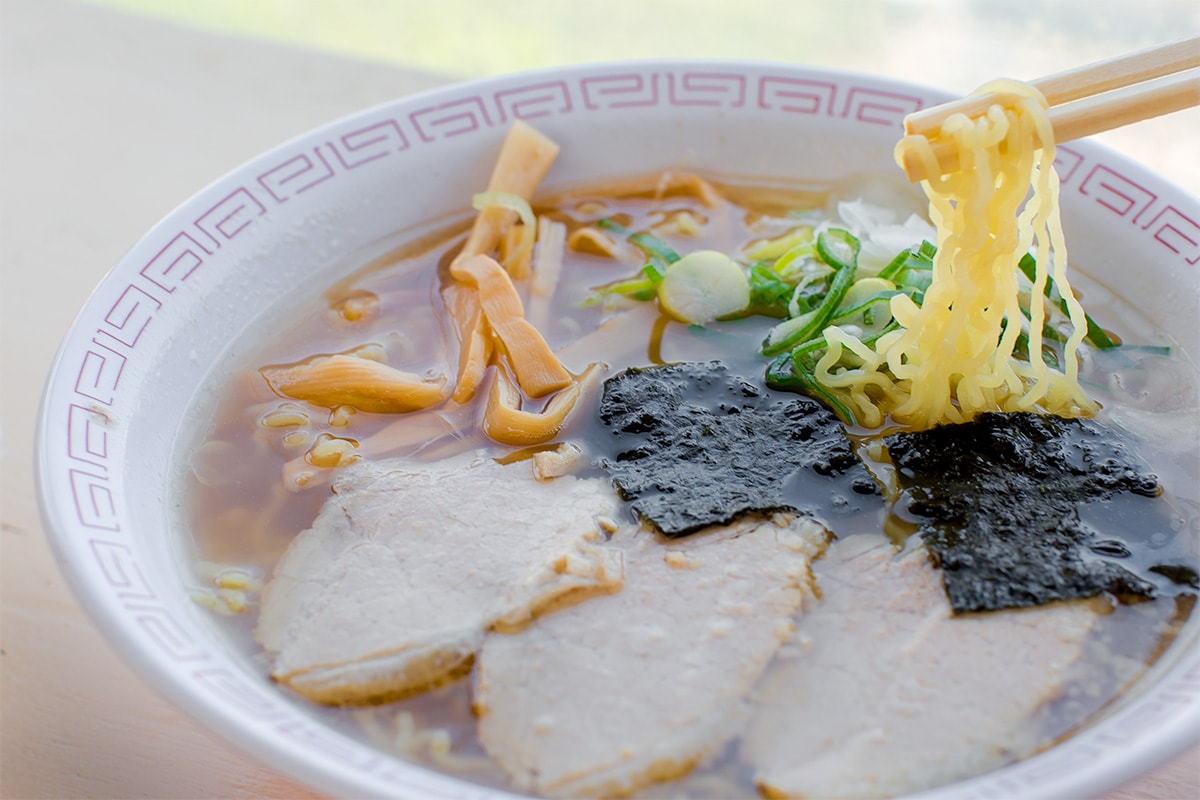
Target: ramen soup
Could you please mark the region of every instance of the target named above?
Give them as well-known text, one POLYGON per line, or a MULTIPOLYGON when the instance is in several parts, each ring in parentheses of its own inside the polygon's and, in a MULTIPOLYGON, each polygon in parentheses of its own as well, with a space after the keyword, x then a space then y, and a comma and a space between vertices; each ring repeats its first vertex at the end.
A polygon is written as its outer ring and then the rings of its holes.
POLYGON ((1021 407, 996 383, 979 382, 997 409, 918 423, 886 405, 894 389, 835 380, 864 374, 931 289, 939 241, 917 193, 884 177, 806 188, 668 172, 595 187, 533 194, 544 167, 525 185, 498 167, 473 223, 414 240, 400 237, 331 267, 330 285, 271 332, 218 393, 188 477, 197 600, 212 610, 250 663, 332 726, 400 757, 486 785, 548 796, 830 797, 900 795, 986 772, 1052 745, 1117 704, 1187 627, 1197 588, 1196 454, 1173 434, 1196 391, 1196 369, 1145 319, 1074 264, 1069 292, 1025 258, 1011 358, 1040 353, 1042 365, 1084 387, 1055 414, 1038 398, 1021 407), (1094 330, 1073 342, 1066 296, 1084 298, 1094 330))

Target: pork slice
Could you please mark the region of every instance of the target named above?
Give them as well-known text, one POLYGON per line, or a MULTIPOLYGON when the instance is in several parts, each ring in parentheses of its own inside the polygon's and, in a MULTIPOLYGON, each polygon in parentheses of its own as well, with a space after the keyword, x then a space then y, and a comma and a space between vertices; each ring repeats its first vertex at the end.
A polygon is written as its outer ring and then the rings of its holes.
POLYGON ((1044 743, 1030 717, 1063 691, 1098 615, 1083 601, 952 618, 939 575, 922 549, 898 557, 885 537, 860 535, 834 543, 814 570, 822 598, 798 623, 795 652, 781 654, 756 691, 756 711, 741 744, 741 756, 752 766, 760 789, 769 797, 824 798, 891 796, 924 789, 982 772, 1028 754, 1044 743))
POLYGON ((810 561, 824 549, 828 534, 815 520, 780 514, 771 519, 747 518, 728 526, 714 527, 684 539, 668 540, 646 529, 623 529, 611 540, 625 553, 625 585, 621 591, 554 610, 518 633, 490 633, 476 663, 475 694, 481 743, 521 790, 559 796, 620 795, 654 781, 675 778, 718 751, 737 733, 746 713, 745 696, 794 626, 793 618, 811 587, 810 561))
POLYGON ((528 462, 505 466, 476 454, 428 466, 400 460, 348 466, 311 527, 294 539, 264 591, 256 637, 272 657, 272 676, 310 698, 323 703, 357 703, 402 696, 466 670, 490 627, 522 623, 565 592, 607 591, 620 586, 623 568, 621 551, 605 545, 597 523, 615 512, 617 499, 607 481, 564 476, 551 481, 535 481, 528 462))

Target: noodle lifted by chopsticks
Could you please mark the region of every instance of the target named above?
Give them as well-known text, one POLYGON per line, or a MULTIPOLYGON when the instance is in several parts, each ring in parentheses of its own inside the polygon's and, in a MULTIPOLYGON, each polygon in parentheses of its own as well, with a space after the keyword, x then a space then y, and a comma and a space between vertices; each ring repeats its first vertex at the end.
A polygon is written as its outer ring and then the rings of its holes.
MULTIPOLYGON (((895 421, 922 429, 939 424, 965 421, 984 411, 1041 411, 1061 416, 1090 416, 1098 409, 1078 382, 1078 347, 1087 332, 1084 311, 1074 296, 1066 275, 1067 253, 1059 215, 1058 178, 1053 169, 1055 150, 1053 140, 1043 96, 1027 84, 1000 80, 977 91, 1001 94, 1007 102, 993 106, 982 117, 951 116, 934 137, 954 143, 960 169, 922 182, 938 235, 932 282, 920 307, 904 294, 893 296, 890 308, 900 328, 879 338, 873 349, 838 327, 825 329, 828 350, 818 363, 814 375, 822 385, 846 391, 863 425, 875 426, 889 414, 895 421), (1045 309, 1041 299, 1050 273, 1067 307, 1072 328, 1066 339, 1061 372, 1041 359, 1045 309), (1032 250, 1038 262, 1027 329, 1029 360, 1015 356, 1025 319, 1019 301, 1018 262, 1032 250)), ((906 137, 895 150, 898 164, 915 156, 930 165, 927 174, 938 176, 932 143, 925 137, 906 137)))

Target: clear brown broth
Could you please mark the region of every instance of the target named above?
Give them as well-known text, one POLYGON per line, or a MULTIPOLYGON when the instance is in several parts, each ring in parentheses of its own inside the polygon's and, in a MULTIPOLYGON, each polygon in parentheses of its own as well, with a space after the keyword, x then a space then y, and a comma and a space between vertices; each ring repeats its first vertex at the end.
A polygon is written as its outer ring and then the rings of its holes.
MULTIPOLYGON (((220 402, 187 487, 186 505, 196 560, 256 568, 267 576, 292 539, 309 525, 329 493, 326 481, 299 492, 284 488, 280 472, 304 452, 282 443, 280 431, 262 425, 265 413, 297 404, 274 395, 257 371, 263 365, 298 361, 316 354, 343 352, 370 342, 383 346, 391 365, 416 373, 453 371, 454 351, 438 297, 442 270, 462 240, 460 228, 391 248, 379 257, 358 260, 354 268, 293 317, 219 392, 220 402), (345 299, 368 291, 379 298, 379 313, 373 320, 347 323, 330 310, 345 299)), ((566 367, 577 372, 590 361, 603 360, 611 369, 693 359, 720 359, 742 375, 761 376, 766 361, 755 351, 768 323, 760 319, 718 323, 702 331, 657 317, 649 303, 633 311, 632 321, 603 336, 594 335, 613 310, 580 305, 592 288, 630 275, 635 268, 601 256, 569 252, 549 320, 542 331, 551 346, 563 350, 566 367)), ((681 252, 703 248, 732 252, 767 233, 761 222, 793 208, 822 208, 846 190, 774 189, 765 192, 727 183, 725 204, 707 209, 693 196, 614 198, 611 187, 565 195, 544 211, 574 227, 615 216, 633 230, 649 229, 668 215, 684 212, 706 218, 704 237, 662 236, 681 252)), ((1115 699, 1158 658, 1191 614, 1191 599, 1183 596, 1152 603, 1110 608, 1073 690, 1043 711, 1044 740, 1048 744, 1068 734, 1115 699)), ((400 755, 439 768, 446 766, 424 752, 406 752, 394 741, 399 714, 411 714, 423 729, 447 731, 455 754, 471 762, 455 774, 487 785, 507 786, 499 769, 486 761, 474 734, 468 681, 461 680, 419 696, 378 708, 350 710, 304 705, 332 725, 400 755)), ((1136 363, 1113 374, 1104 358, 1084 365, 1083 376, 1104 408, 1102 419, 1116 411, 1172 411, 1172 399, 1194 396, 1195 370, 1182 356, 1134 355, 1136 363)), ((329 434, 371 443, 376 457, 436 458, 481 447, 500 457, 520 458, 517 449, 495 445, 469 424, 449 434, 393 448, 378 444, 397 420, 389 415, 357 413, 345 427, 332 424, 329 411, 309 406, 310 435, 329 434)), ((1200 476, 1194 452, 1176 452, 1147 440, 1143 454, 1164 484, 1180 532, 1170 541, 1159 542, 1157 554, 1195 565, 1200 537, 1200 476)), ((638 796, 757 797, 746 767, 738 763, 731 747, 728 756, 680 781, 642 791, 638 796)), ((1130 342, 1164 344, 1152 326, 1100 285, 1079 274, 1074 279, 1091 314, 1130 342)), ((876 512, 843 515, 831 524, 838 537, 886 531, 894 535, 912 531, 903 520, 876 512)), ((232 644, 266 674, 269 666, 253 642, 253 610, 221 621, 232 644)), ((586 409, 578 409, 560 439, 589 439, 597 430, 586 409)), ((864 451, 880 431, 851 430, 864 451)), ((887 464, 875 464, 879 474, 886 476, 887 464)))

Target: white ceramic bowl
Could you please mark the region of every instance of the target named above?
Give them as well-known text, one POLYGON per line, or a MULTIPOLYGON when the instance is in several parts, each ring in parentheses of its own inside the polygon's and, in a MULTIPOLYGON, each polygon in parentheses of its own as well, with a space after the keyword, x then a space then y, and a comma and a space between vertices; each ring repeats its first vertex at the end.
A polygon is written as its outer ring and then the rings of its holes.
MULTIPOLYGON (((43 514, 62 568, 82 604, 138 673, 195 717, 276 768, 321 790, 349 797, 484 798, 501 794, 401 762, 336 732, 288 698, 236 655, 188 593, 182 571, 187 533, 183 529, 176 442, 192 425, 184 413, 213 378, 246 351, 238 333, 282 308, 284 298, 332 283, 331 265, 395 233, 468 212, 470 194, 485 185, 495 152, 512 119, 525 118, 564 146, 546 185, 566 185, 669 167, 694 168, 735 175, 829 181, 860 173, 896 171, 891 157, 904 114, 947 98, 936 92, 875 77, 772 64, 654 62, 599 65, 522 74, 439 89, 363 111, 288 142, 221 178, 182 205, 138 242, 95 291, 62 344, 43 402, 38 437, 38 476, 43 514)), ((1149 313, 1198 361, 1196 329, 1200 220, 1197 200, 1106 150, 1082 142, 1060 147, 1063 215, 1072 256, 1149 313)), ((1156 666, 1145 689, 1126 699, 1103 720, 1049 751, 993 773, 930 793, 931 798, 1085 797, 1119 785, 1200 740, 1200 652, 1193 633, 1156 666)))

